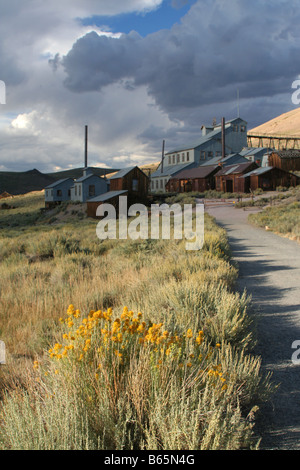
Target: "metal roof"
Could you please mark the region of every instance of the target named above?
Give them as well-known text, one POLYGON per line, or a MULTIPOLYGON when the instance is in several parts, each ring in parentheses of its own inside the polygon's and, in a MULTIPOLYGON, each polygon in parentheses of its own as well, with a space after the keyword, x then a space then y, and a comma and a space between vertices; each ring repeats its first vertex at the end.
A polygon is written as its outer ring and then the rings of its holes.
POLYGON ((151 179, 157 177, 165 177, 173 175, 185 169, 194 167, 196 164, 193 162, 190 163, 180 164, 172 166, 164 166, 163 172, 161 172, 161 167, 160 167, 151 175, 151 179))
POLYGON ((215 171, 218 168, 215 164, 214 166, 198 167, 184 170, 174 176, 173 179, 183 179, 204 178, 208 176, 215 171))
POLYGON ((65 179, 61 179, 51 184, 44 188, 47 189, 48 189, 56 187, 58 185, 60 185, 69 180, 71 180, 73 182, 75 181, 71 178, 63 178, 65 179))
POLYGON ((234 154, 227 155, 223 160, 221 156, 215 157, 208 160, 201 164, 201 166, 207 166, 216 165, 220 163, 221 161, 227 165, 225 166, 231 165, 229 164, 245 163, 249 163, 249 160, 248 160, 244 157, 238 153, 234 153, 234 154))
POLYGON ((93 198, 90 199, 86 202, 103 202, 109 200, 113 198, 124 194, 128 192, 127 190, 121 190, 119 191, 109 191, 93 198))
POLYGON ((274 151, 274 153, 278 155, 281 158, 300 158, 300 150, 296 149, 292 149, 288 150, 274 151))
POLYGON ((244 172, 242 171, 246 171, 249 167, 253 165, 253 162, 252 162, 246 161, 248 162, 235 164, 233 165, 229 165, 224 168, 220 169, 220 171, 215 175, 217 176, 233 174, 238 174, 244 172))
POLYGON ((260 167, 247 173, 241 176, 244 178, 248 177, 249 176, 256 175, 260 175, 265 173, 268 172, 274 168, 275 167, 268 166, 266 167, 260 167))
POLYGON ((114 174, 110 177, 109 178, 110 180, 115 179, 121 178, 128 174, 131 171, 135 168, 137 167, 135 166, 131 167, 129 167, 121 169, 121 170, 114 174))
POLYGON ((75 183, 79 183, 83 182, 88 179, 92 177, 96 177, 95 176, 99 178, 100 178, 102 177, 94 174, 89 174, 84 176, 83 176, 79 178, 75 181, 75 183))
POLYGON ((239 152, 241 156, 251 155, 255 155, 258 153, 267 153, 273 150, 270 148, 265 147, 261 147, 259 148, 247 148, 241 149, 243 150, 239 152))
MULTIPOLYGON (((206 143, 219 135, 221 136, 222 130, 223 129, 218 129, 213 131, 212 131, 205 135, 199 138, 200 139, 196 142, 191 143, 186 145, 183 145, 165 153, 165 155, 168 155, 174 153, 180 152, 184 150, 194 149, 206 143)), ((230 128, 232 124, 225 124, 225 130, 230 128)))

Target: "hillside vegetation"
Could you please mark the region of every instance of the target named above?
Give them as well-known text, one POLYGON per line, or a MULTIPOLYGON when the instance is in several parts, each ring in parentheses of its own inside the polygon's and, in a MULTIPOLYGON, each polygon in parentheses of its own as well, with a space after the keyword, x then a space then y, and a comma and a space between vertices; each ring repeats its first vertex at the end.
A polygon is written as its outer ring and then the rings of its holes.
POLYGON ((8 364, 0 369, 0 449, 110 449, 170 449, 236 449, 257 448, 259 441, 254 425, 257 408, 262 401, 269 399, 272 388, 269 377, 262 376, 260 359, 251 352, 256 338, 249 311, 250 298, 234 291, 238 271, 230 262, 230 251, 225 231, 216 225, 211 217, 205 216, 205 243, 201 251, 185 251, 185 240, 98 240, 95 232, 97 221, 85 217, 79 207, 70 212, 66 206, 58 209, 66 218, 60 219, 40 210, 43 206, 43 195, 38 193, 14 198, 14 208, 0 211, 1 234, 0 239, 0 337, 6 343, 8 364))

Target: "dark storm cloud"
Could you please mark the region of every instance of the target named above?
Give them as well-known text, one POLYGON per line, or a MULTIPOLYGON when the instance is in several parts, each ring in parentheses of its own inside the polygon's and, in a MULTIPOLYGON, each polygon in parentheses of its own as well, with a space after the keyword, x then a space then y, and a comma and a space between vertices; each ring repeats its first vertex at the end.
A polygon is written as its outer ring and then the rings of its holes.
POLYGON ((143 38, 134 32, 117 38, 110 38, 91 33, 80 39, 74 44, 72 50, 61 60, 67 74, 65 84, 70 90, 78 92, 101 90, 108 84, 119 82, 130 83, 132 87, 146 85, 149 93, 160 107, 168 112, 177 111, 182 108, 191 108, 209 104, 231 101, 235 95, 238 87, 243 98, 268 97, 290 91, 292 81, 300 72, 299 55, 300 51, 298 26, 300 18, 297 1, 273 1, 271 5, 268 1, 258 0, 250 2, 243 0, 234 0, 228 3, 221 0, 210 1, 202 0, 195 4, 179 25, 175 25, 170 31, 163 30, 143 38))

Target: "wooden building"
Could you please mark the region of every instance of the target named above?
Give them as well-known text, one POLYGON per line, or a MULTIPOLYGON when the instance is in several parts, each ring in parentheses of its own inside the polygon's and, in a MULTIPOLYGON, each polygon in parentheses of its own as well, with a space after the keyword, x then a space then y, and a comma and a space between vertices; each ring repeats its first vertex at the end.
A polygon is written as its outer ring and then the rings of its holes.
POLYGON ((119 198, 120 196, 124 196, 128 195, 126 190, 122 190, 120 191, 110 191, 91 199, 87 201, 87 216, 89 217, 96 218, 97 216, 97 210, 99 206, 105 203, 113 205, 116 211, 116 214, 118 214, 119 208, 119 198))
POLYGON ((292 150, 284 150, 272 152, 269 156, 268 165, 274 167, 279 168, 283 170, 290 171, 300 171, 300 150, 296 150, 290 149, 292 150))
POLYGON ((233 193, 234 192, 241 193, 245 193, 250 191, 248 185, 249 181, 239 177, 259 167, 255 162, 249 162, 241 163, 234 165, 227 166, 220 169, 215 175, 215 188, 217 191, 233 193))
POLYGON ((203 192, 215 188, 215 181, 214 176, 218 171, 220 167, 217 165, 212 166, 202 166, 195 168, 184 170, 177 174, 173 177, 169 179, 168 183, 166 185, 166 191, 179 193, 195 191, 196 192, 203 192))
POLYGON ((259 188, 268 191, 276 190, 276 188, 280 186, 285 187, 295 186, 300 184, 300 178, 296 175, 287 171, 274 167, 268 166, 270 167, 261 167, 242 175, 241 180, 245 180, 245 186, 249 187, 249 190, 254 191, 259 188))
POLYGON ((74 181, 73 185, 71 189, 71 200, 75 202, 80 202, 84 203, 90 198, 98 196, 107 192, 108 190, 108 183, 105 177, 99 176, 94 174, 91 168, 85 168, 83 171, 83 176, 74 181))
POLYGON ((45 208, 48 209, 53 207, 59 204, 64 201, 69 201, 71 198, 71 189, 74 184, 74 180, 71 178, 64 178, 66 179, 61 179, 49 185, 45 189, 45 208))
POLYGON ((128 193, 128 200, 130 204, 137 202, 144 203, 147 199, 149 183, 149 178, 139 167, 135 166, 136 167, 125 168, 121 170, 114 174, 110 177, 107 176, 109 185, 109 191, 119 191, 126 190, 128 193))

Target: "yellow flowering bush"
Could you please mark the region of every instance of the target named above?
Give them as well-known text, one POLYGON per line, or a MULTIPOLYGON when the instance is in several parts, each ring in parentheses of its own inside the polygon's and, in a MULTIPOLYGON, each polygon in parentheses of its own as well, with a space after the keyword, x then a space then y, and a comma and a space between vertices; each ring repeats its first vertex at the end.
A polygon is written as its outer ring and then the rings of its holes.
POLYGON ((200 330, 195 333, 190 329, 183 333, 166 330, 163 323, 154 323, 145 321, 141 312, 136 314, 126 306, 119 317, 115 317, 112 309, 92 311, 85 317, 71 304, 68 309, 66 318, 60 318, 60 322, 68 328, 67 332, 63 333, 61 342, 57 342, 49 351, 50 358, 55 361, 62 362, 62 368, 82 364, 88 367, 96 380, 100 379, 101 374, 107 374, 108 369, 113 371, 113 375, 120 381, 129 369, 133 360, 136 360, 144 351, 148 354, 152 371, 157 374, 157 370, 166 367, 172 369, 178 379, 182 380, 189 373, 193 372, 204 385, 208 382, 214 387, 218 386, 222 391, 227 388, 226 380, 221 365, 218 361, 221 346, 218 342, 214 347, 206 344, 204 332, 200 330))

